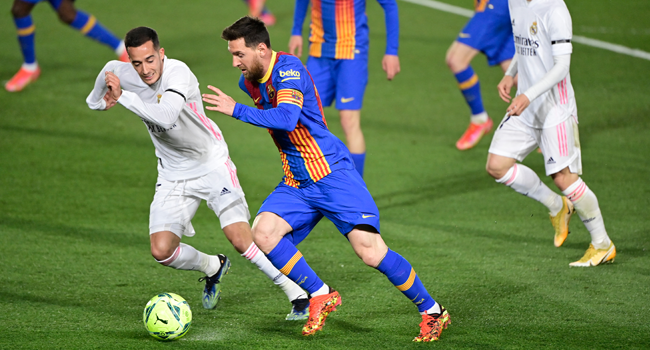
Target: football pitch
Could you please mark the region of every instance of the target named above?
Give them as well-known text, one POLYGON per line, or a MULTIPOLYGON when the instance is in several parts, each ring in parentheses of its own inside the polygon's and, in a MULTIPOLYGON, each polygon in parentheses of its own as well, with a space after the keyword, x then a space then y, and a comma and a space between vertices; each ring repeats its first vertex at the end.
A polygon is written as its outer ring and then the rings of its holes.
MULTIPOLYGON (((431 347, 449 349, 650 349, 650 61, 575 43, 570 68, 578 106, 585 182, 597 194, 608 232, 618 250, 615 263, 592 268, 569 268, 568 263, 581 258, 590 242, 589 234, 576 215, 567 241, 560 249, 553 246, 553 232, 545 207, 493 181, 484 170, 491 133, 470 151, 458 152, 454 143, 467 127, 469 111, 444 60, 446 50, 468 19, 400 0, 400 57, 402 72, 390 83, 380 67, 385 45, 384 13, 376 1, 367 0, 371 39, 370 76, 362 117, 368 149, 365 180, 381 211, 382 235, 389 246, 409 260, 434 298, 449 310, 452 323, 435 344, 413 344, 420 320, 416 309, 381 273, 364 265, 331 222, 324 219, 298 248, 321 278, 341 293, 343 303, 314 337, 301 336, 302 321, 284 321, 291 307, 285 295, 228 243, 213 212, 202 204, 193 222, 197 235, 183 240, 204 252, 228 254, 234 264, 223 282, 222 299, 214 311, 201 308, 201 273, 168 269, 155 262, 149 252, 148 217, 157 173, 153 145, 139 118, 119 105, 105 113, 88 110, 85 100, 101 67, 116 56, 109 50, 60 23, 47 3, 34 8, 37 56, 43 73, 37 82, 18 93, 0 92, 0 349, 397 349, 431 347), (141 323, 145 303, 158 292, 174 292, 186 298, 193 310, 192 327, 184 338, 164 345, 149 336, 141 323)), ((242 1, 78 1, 76 6, 92 14, 119 37, 135 26, 146 25, 156 29, 168 57, 185 61, 203 86, 214 85, 244 104, 253 103, 236 85, 239 74, 219 33, 247 11, 242 1)), ((278 152, 266 131, 214 112, 206 112, 223 131, 253 216, 283 175, 278 152)), ((649 1, 567 0, 575 34, 650 52, 649 1)), ((4 1, 0 23, 0 79, 3 83, 15 73, 22 62, 8 3, 4 1)), ((497 123, 508 106, 499 99, 495 88, 503 73, 480 56, 472 64, 481 80, 485 108, 497 123)), ((279 21, 270 30, 273 50, 286 50, 292 25, 293 1, 267 1, 279 21)), ((541 175, 545 174, 542 156, 533 152, 523 163, 541 175)), ((331 131, 343 137, 336 109, 325 109, 331 131)), ((471 0, 444 0, 450 4, 471 9, 471 0)), ((554 190, 551 178, 541 177, 554 190)))

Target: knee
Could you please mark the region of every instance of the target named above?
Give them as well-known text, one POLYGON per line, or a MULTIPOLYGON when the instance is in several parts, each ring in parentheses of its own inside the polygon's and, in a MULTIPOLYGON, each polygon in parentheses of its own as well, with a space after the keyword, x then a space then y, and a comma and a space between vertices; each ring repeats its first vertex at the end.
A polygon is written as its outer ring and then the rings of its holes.
POLYGON ((171 244, 173 242, 157 241, 151 241, 151 253, 154 258, 158 261, 162 261, 167 259, 173 255, 175 250, 179 246, 171 244))
POLYGON ((386 254, 386 251, 383 251, 377 247, 377 248, 366 249, 360 252, 358 255, 367 266, 375 268, 380 264, 386 254))
POLYGON ((579 175, 569 172, 568 169, 566 171, 562 171, 552 175, 553 180, 556 186, 562 191, 566 190, 568 188, 579 179, 579 175))
POLYGON ((77 12, 73 9, 65 9, 61 7, 58 11, 58 16, 61 21, 69 25, 72 24, 76 17, 77 12))
POLYGON ((465 70, 468 66, 468 64, 463 61, 459 56, 455 54, 454 50, 449 50, 446 55, 445 60, 446 64, 453 73, 457 73, 465 70))
POLYGON ((270 253, 270 251, 278 244, 279 240, 274 234, 273 230, 266 227, 255 226, 252 230, 252 237, 255 244, 266 254, 270 253))
POLYGON ((488 161, 486 165, 486 170, 489 175, 495 179, 500 179, 504 177, 508 171, 510 167, 506 167, 501 164, 500 163, 488 160, 488 161))
POLYGON ((11 13, 14 19, 15 18, 21 18, 25 17, 29 15, 32 9, 24 5, 25 3, 21 1, 15 1, 11 9, 11 13))

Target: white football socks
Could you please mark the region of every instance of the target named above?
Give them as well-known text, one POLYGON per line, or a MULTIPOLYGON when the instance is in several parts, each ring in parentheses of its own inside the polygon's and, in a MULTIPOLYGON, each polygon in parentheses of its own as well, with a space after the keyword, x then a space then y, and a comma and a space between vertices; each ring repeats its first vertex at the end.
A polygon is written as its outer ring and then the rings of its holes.
POLYGON ((122 54, 123 54, 126 49, 125 46, 124 41, 121 41, 120 44, 114 51, 119 58, 122 54))
POLYGON ((436 301, 434 305, 434 306, 424 312, 420 312, 421 315, 428 314, 428 315, 435 314, 441 314, 442 312, 440 305, 436 301))
POLYGON ((311 294, 312 297, 329 294, 330 292, 330 288, 327 284, 323 283, 323 286, 320 288, 315 292, 311 294))
POLYGON ((611 242, 607 234, 597 198, 593 192, 586 185, 580 177, 578 180, 566 189, 563 193, 574 205, 576 211, 591 235, 592 243, 596 249, 607 249, 611 242))
POLYGON ((164 265, 172 267, 176 269, 185 270, 195 270, 200 271, 206 274, 206 276, 212 276, 217 273, 221 266, 221 262, 217 256, 211 256, 197 250, 193 247, 184 243, 180 243, 179 247, 177 247, 172 256, 164 260, 158 262, 164 265))
POLYGON ((481 113, 474 115, 472 115, 470 121, 473 123, 478 124, 482 124, 488 121, 488 116, 487 112, 481 112, 481 113))
POLYGON ((253 263, 270 279, 285 292, 290 301, 307 298, 306 292, 295 283, 277 269, 272 264, 261 250, 252 242, 248 249, 241 255, 253 263))
POLYGON ((562 198, 543 183, 536 173, 531 169, 521 164, 514 164, 502 179, 497 179, 496 182, 505 184, 519 193, 536 200, 544 205, 548 208, 550 215, 555 216, 561 210, 563 205, 562 198))
POLYGON ((37 70, 39 66, 37 62, 36 61, 32 63, 23 63, 21 67, 21 68, 31 72, 33 72, 37 70))

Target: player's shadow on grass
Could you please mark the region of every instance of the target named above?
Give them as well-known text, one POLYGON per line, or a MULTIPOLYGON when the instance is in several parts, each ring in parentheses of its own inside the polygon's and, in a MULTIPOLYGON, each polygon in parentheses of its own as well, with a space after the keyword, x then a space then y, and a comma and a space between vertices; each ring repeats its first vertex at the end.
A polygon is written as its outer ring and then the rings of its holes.
POLYGON ((125 141, 134 146, 145 148, 151 147, 151 143, 149 139, 128 137, 125 135, 105 133, 92 133, 74 132, 67 130, 46 129, 5 125, 0 126, 0 130, 24 133, 45 138, 58 138, 67 142, 70 140, 75 140, 88 141, 94 144, 106 144, 110 145, 123 144, 125 141))
POLYGON ((76 238, 91 242, 95 245, 106 245, 124 247, 142 246, 147 247, 149 244, 149 238, 124 232, 119 232, 101 229, 81 227, 69 226, 48 222, 42 222, 31 220, 0 216, 0 227, 7 227, 22 231, 33 233, 40 233, 50 236, 56 236, 76 238))
POLYGON ((466 193, 476 192, 490 189, 494 187, 494 181, 483 171, 473 171, 465 174, 451 177, 429 179, 423 180, 419 183, 428 184, 373 196, 380 211, 401 207, 411 206, 415 206, 422 202, 425 202, 434 199, 438 200, 442 198, 457 196, 466 193))

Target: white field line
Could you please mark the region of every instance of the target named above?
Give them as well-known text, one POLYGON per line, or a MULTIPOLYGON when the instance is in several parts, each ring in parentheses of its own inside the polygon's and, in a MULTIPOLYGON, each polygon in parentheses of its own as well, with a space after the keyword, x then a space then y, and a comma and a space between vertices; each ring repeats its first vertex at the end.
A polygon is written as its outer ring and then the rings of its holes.
MULTIPOLYGON (((650 60, 650 53, 637 49, 629 48, 621 45, 609 43, 603 41, 582 36, 574 35, 573 37, 573 41, 581 44, 606 50, 639 58, 647 60, 650 60)), ((473 17, 474 11, 448 4, 433 0, 401 0, 403 1, 415 4, 466 17, 473 17)))

